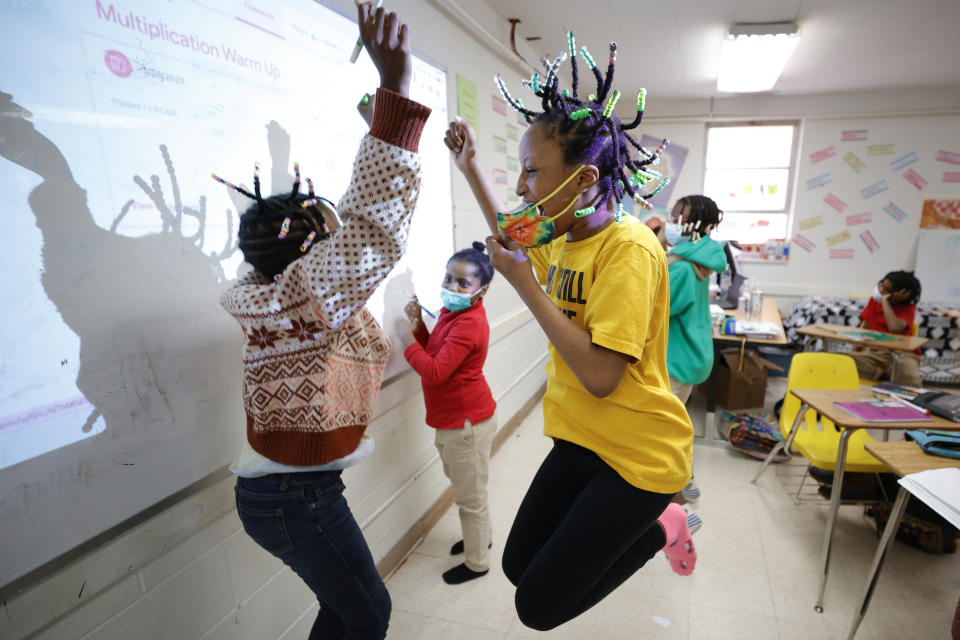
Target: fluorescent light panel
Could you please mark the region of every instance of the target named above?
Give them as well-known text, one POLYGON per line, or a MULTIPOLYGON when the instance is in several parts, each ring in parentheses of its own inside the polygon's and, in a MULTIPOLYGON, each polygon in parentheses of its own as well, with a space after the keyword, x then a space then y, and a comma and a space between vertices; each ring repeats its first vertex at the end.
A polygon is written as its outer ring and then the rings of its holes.
POLYGON ((771 24, 736 24, 732 26, 726 39, 722 42, 717 84, 718 91, 739 93, 769 91, 774 87, 789 58, 798 44, 799 36, 796 23, 775 23, 771 24))

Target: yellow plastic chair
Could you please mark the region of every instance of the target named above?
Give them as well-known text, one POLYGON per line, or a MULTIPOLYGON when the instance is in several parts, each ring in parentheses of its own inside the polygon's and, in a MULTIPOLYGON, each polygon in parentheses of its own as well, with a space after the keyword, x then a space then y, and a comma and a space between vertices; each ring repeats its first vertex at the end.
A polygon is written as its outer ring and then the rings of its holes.
MULTIPOLYGON (((781 432, 786 441, 802 403, 789 390, 798 389, 856 390, 860 388, 855 361, 846 354, 814 352, 804 352, 793 355, 788 376, 787 390, 780 419, 781 432)), ((808 409, 793 440, 789 445, 809 461, 812 466, 831 471, 835 468, 841 432, 828 418, 822 416, 818 422, 816 410, 808 409)), ((864 449, 864 443, 876 441, 865 430, 860 429, 851 434, 848 445, 845 471, 877 473, 886 471, 886 467, 864 449)), ((779 451, 787 448, 787 442, 777 444, 756 475, 752 482, 756 482, 779 451)))

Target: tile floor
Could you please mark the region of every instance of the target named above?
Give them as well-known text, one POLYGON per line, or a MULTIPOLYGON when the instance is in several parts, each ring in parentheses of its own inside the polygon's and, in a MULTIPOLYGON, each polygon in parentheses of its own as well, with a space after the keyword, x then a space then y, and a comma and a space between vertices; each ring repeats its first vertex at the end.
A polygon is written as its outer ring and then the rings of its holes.
MULTIPOLYGON (((542 435, 542 412, 534 410, 492 460, 489 493, 494 529, 491 571, 487 576, 462 585, 448 586, 441 581, 440 573, 460 561, 447 555, 450 545, 461 537, 455 507, 451 508, 387 582, 393 601, 390 640, 491 640, 540 638, 608 640, 629 639, 739 639, 820 640, 845 639, 877 542, 873 524, 857 506, 841 506, 837 527, 834 558, 822 615, 813 610, 819 579, 818 567, 827 514, 827 503, 796 506, 785 490, 786 467, 771 466, 755 487, 749 483, 759 463, 718 444, 698 439, 694 456, 696 476, 704 495, 695 507, 705 524, 695 537, 699 557, 696 572, 688 578, 673 574, 664 555, 659 554, 614 593, 585 614, 546 634, 526 628, 518 619, 513 606, 513 589, 499 568, 500 556, 512 519, 529 482, 552 443, 542 435)), ((930 555, 896 542, 857 637, 861 640, 947 639, 960 591, 960 555, 930 555)), ((772 377, 767 393, 768 406, 784 393, 785 379, 772 377)), ((689 406, 694 424, 703 425, 703 398, 695 393, 689 406)))

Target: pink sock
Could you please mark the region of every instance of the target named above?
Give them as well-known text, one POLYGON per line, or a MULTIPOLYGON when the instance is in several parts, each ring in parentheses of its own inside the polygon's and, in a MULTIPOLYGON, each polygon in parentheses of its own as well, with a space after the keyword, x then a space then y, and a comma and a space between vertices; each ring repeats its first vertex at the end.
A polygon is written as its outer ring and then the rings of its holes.
POLYGON ((687 516, 682 506, 676 503, 670 503, 666 509, 658 519, 664 530, 666 539, 665 548, 670 546, 676 542, 681 533, 687 529, 687 516))
POLYGON ((679 504, 671 502, 658 519, 665 532, 666 541, 663 551, 667 556, 673 571, 679 575, 686 576, 691 574, 696 566, 697 554, 688 526, 686 512, 679 504))

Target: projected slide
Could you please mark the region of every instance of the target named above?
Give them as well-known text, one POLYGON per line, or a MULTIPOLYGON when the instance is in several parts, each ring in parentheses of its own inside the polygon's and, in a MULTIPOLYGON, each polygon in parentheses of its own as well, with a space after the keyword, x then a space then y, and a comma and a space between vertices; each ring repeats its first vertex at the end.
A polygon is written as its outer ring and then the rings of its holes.
MULTIPOLYGON (((0 286, 4 294, 3 338, 0 348, 0 470, 96 434, 108 437, 114 426, 104 407, 123 397, 130 409, 113 417, 145 430, 164 428, 164 420, 191 420, 154 380, 182 377, 184 386, 205 379, 196 362, 178 356, 203 349, 205 337, 229 324, 217 304, 218 294, 246 268, 236 247, 237 215, 251 203, 210 179, 213 171, 239 184, 251 185, 254 162, 259 161, 266 192, 289 192, 295 160, 320 194, 337 201, 347 186, 355 153, 366 126, 355 110, 361 95, 378 87, 377 73, 365 52, 354 66, 347 61, 358 33, 354 22, 308 0, 49 1, 0 4, 4 35, 0 47, 7 63, 0 84, 0 188, 3 196, 7 248, 0 253, 0 286)), ((416 291, 427 306, 438 308, 444 258, 453 252, 449 161, 441 140, 447 119, 445 72, 417 58, 410 96, 434 109, 421 143, 425 179, 406 257, 369 304, 390 334, 405 297, 416 291)), ((401 370, 402 354, 393 353, 387 375, 401 370)))

